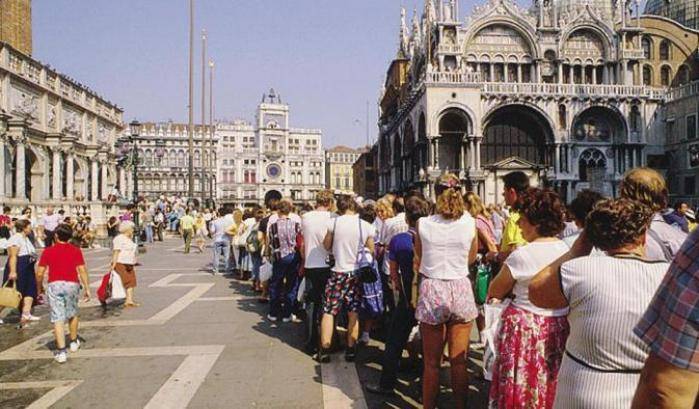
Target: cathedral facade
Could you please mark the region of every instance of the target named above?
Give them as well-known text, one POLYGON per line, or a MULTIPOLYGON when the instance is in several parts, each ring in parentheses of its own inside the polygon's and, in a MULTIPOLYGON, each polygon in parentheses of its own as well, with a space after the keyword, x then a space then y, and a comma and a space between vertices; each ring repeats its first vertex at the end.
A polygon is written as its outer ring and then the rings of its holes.
MULTIPOLYGON (((621 176, 630 168, 645 165, 671 167, 667 157, 668 108, 674 102, 673 90, 690 88, 697 77, 697 32, 664 17, 644 15, 637 2, 614 0, 539 0, 529 9, 523 9, 510 0, 490 0, 475 8, 465 21, 461 19, 457 0, 427 0, 423 12, 414 12, 411 24, 402 11, 397 55, 389 67, 380 102, 381 110, 378 160, 380 193, 418 187, 431 195, 435 179, 444 172, 453 172, 489 203, 502 202, 502 176, 517 169, 528 173, 536 184, 551 186, 569 200, 581 189, 591 188, 610 196, 616 194, 621 176)), ((688 118, 675 118, 676 131, 690 137, 688 118)), ((692 114, 689 107, 682 112, 692 114)))

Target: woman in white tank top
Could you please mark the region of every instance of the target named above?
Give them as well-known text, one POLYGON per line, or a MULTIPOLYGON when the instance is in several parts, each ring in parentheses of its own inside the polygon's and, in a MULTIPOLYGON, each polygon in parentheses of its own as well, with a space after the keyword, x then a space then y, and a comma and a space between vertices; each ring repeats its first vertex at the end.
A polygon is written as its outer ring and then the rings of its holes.
POLYGON ((475 262, 478 246, 474 219, 465 209, 458 178, 451 173, 441 177, 434 190, 437 195, 436 214, 418 221, 415 248, 415 271, 419 271, 420 279, 416 312, 416 318, 420 323, 423 346, 424 363, 423 376, 423 404, 426 409, 435 408, 439 389, 439 371, 444 346, 448 341, 452 386, 457 408, 464 408, 468 389, 467 368, 466 368, 469 339, 473 321, 478 314, 469 277, 469 264, 475 262))

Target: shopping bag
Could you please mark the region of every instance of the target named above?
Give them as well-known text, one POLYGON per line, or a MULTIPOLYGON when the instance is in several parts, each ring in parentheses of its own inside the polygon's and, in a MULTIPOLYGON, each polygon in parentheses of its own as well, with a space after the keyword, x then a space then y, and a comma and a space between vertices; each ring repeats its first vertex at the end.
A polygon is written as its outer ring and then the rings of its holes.
POLYGON ((108 299, 110 298, 111 294, 110 282, 111 280, 111 273, 106 273, 102 278, 101 283, 97 291, 97 296, 100 303, 105 304, 108 299))
POLYGON ((494 364, 497 357, 497 347, 496 343, 501 324, 501 318, 502 312, 510 305, 510 300, 507 299, 499 303, 484 304, 485 320, 485 327, 481 334, 481 338, 485 344, 483 360, 483 368, 484 378, 489 381, 492 381, 492 376, 494 364))
POLYGON ((0 307, 7 307, 17 309, 19 306, 22 298, 22 294, 16 290, 16 281, 13 280, 13 283, 11 287, 9 285, 9 279, 0 290, 0 307))
POLYGON ((304 298, 305 298, 306 286, 306 278, 304 277, 301 281, 298 289, 297 296, 297 300, 299 303, 303 302, 304 298))
POLYGON ((126 299, 126 292, 121 279, 119 275, 116 271, 112 271, 111 276, 111 299, 116 300, 126 299))
POLYGON ((271 263, 267 262, 265 262, 260 268, 260 282, 265 282, 269 280, 272 276, 272 267, 271 263))

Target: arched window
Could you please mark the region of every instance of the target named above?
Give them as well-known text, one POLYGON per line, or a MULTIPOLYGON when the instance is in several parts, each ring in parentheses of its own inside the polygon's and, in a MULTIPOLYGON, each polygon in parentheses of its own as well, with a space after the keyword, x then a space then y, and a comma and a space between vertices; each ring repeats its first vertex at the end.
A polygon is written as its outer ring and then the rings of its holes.
POLYGON ((184 151, 179 151, 178 156, 178 166, 180 167, 184 167, 185 165, 185 155, 184 151))
POLYGON ((642 42, 642 48, 644 53, 644 57, 647 59, 651 59, 652 57, 652 43, 649 37, 643 37, 642 42))
POLYGON ((633 132, 639 132, 639 131, 641 127, 641 117, 638 106, 634 105, 631 109, 629 117, 629 121, 632 133, 633 132))
POLYGON ((152 166, 153 164, 153 155, 151 150, 150 149, 146 149, 145 154, 145 166, 152 166))
POLYGON ((584 182, 603 181, 606 173, 607 162, 604 154, 600 150, 594 149, 588 149, 581 154, 579 161, 579 179, 584 182))
POLYGON ((644 65, 643 68, 642 77, 643 85, 650 86, 652 85, 653 81, 652 68, 648 65, 644 65))
POLYGON ((199 151, 195 151, 194 156, 194 166, 196 167, 200 167, 201 165, 201 155, 199 151))
POLYGON ((659 50, 659 56, 660 60, 665 61, 666 61, 670 60, 671 56, 671 45, 669 41, 668 40, 664 40, 660 43, 659 50))
POLYGON ((678 71, 677 80, 678 85, 683 85, 689 83, 690 79, 690 73, 688 68, 686 65, 682 65, 679 69, 678 71))
POLYGON ((671 68, 668 66, 663 66, 661 69, 661 85, 666 87, 670 86, 672 73, 671 72, 671 68))

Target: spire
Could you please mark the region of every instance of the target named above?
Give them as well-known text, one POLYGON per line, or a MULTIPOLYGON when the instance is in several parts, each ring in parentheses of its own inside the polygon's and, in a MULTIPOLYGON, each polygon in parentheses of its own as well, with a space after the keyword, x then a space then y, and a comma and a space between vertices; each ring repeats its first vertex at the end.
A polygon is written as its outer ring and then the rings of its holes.
POLYGON ((408 47, 409 37, 408 29, 406 19, 406 11, 404 7, 401 7, 401 16, 399 36, 399 46, 397 58, 407 58, 407 51, 408 47))

